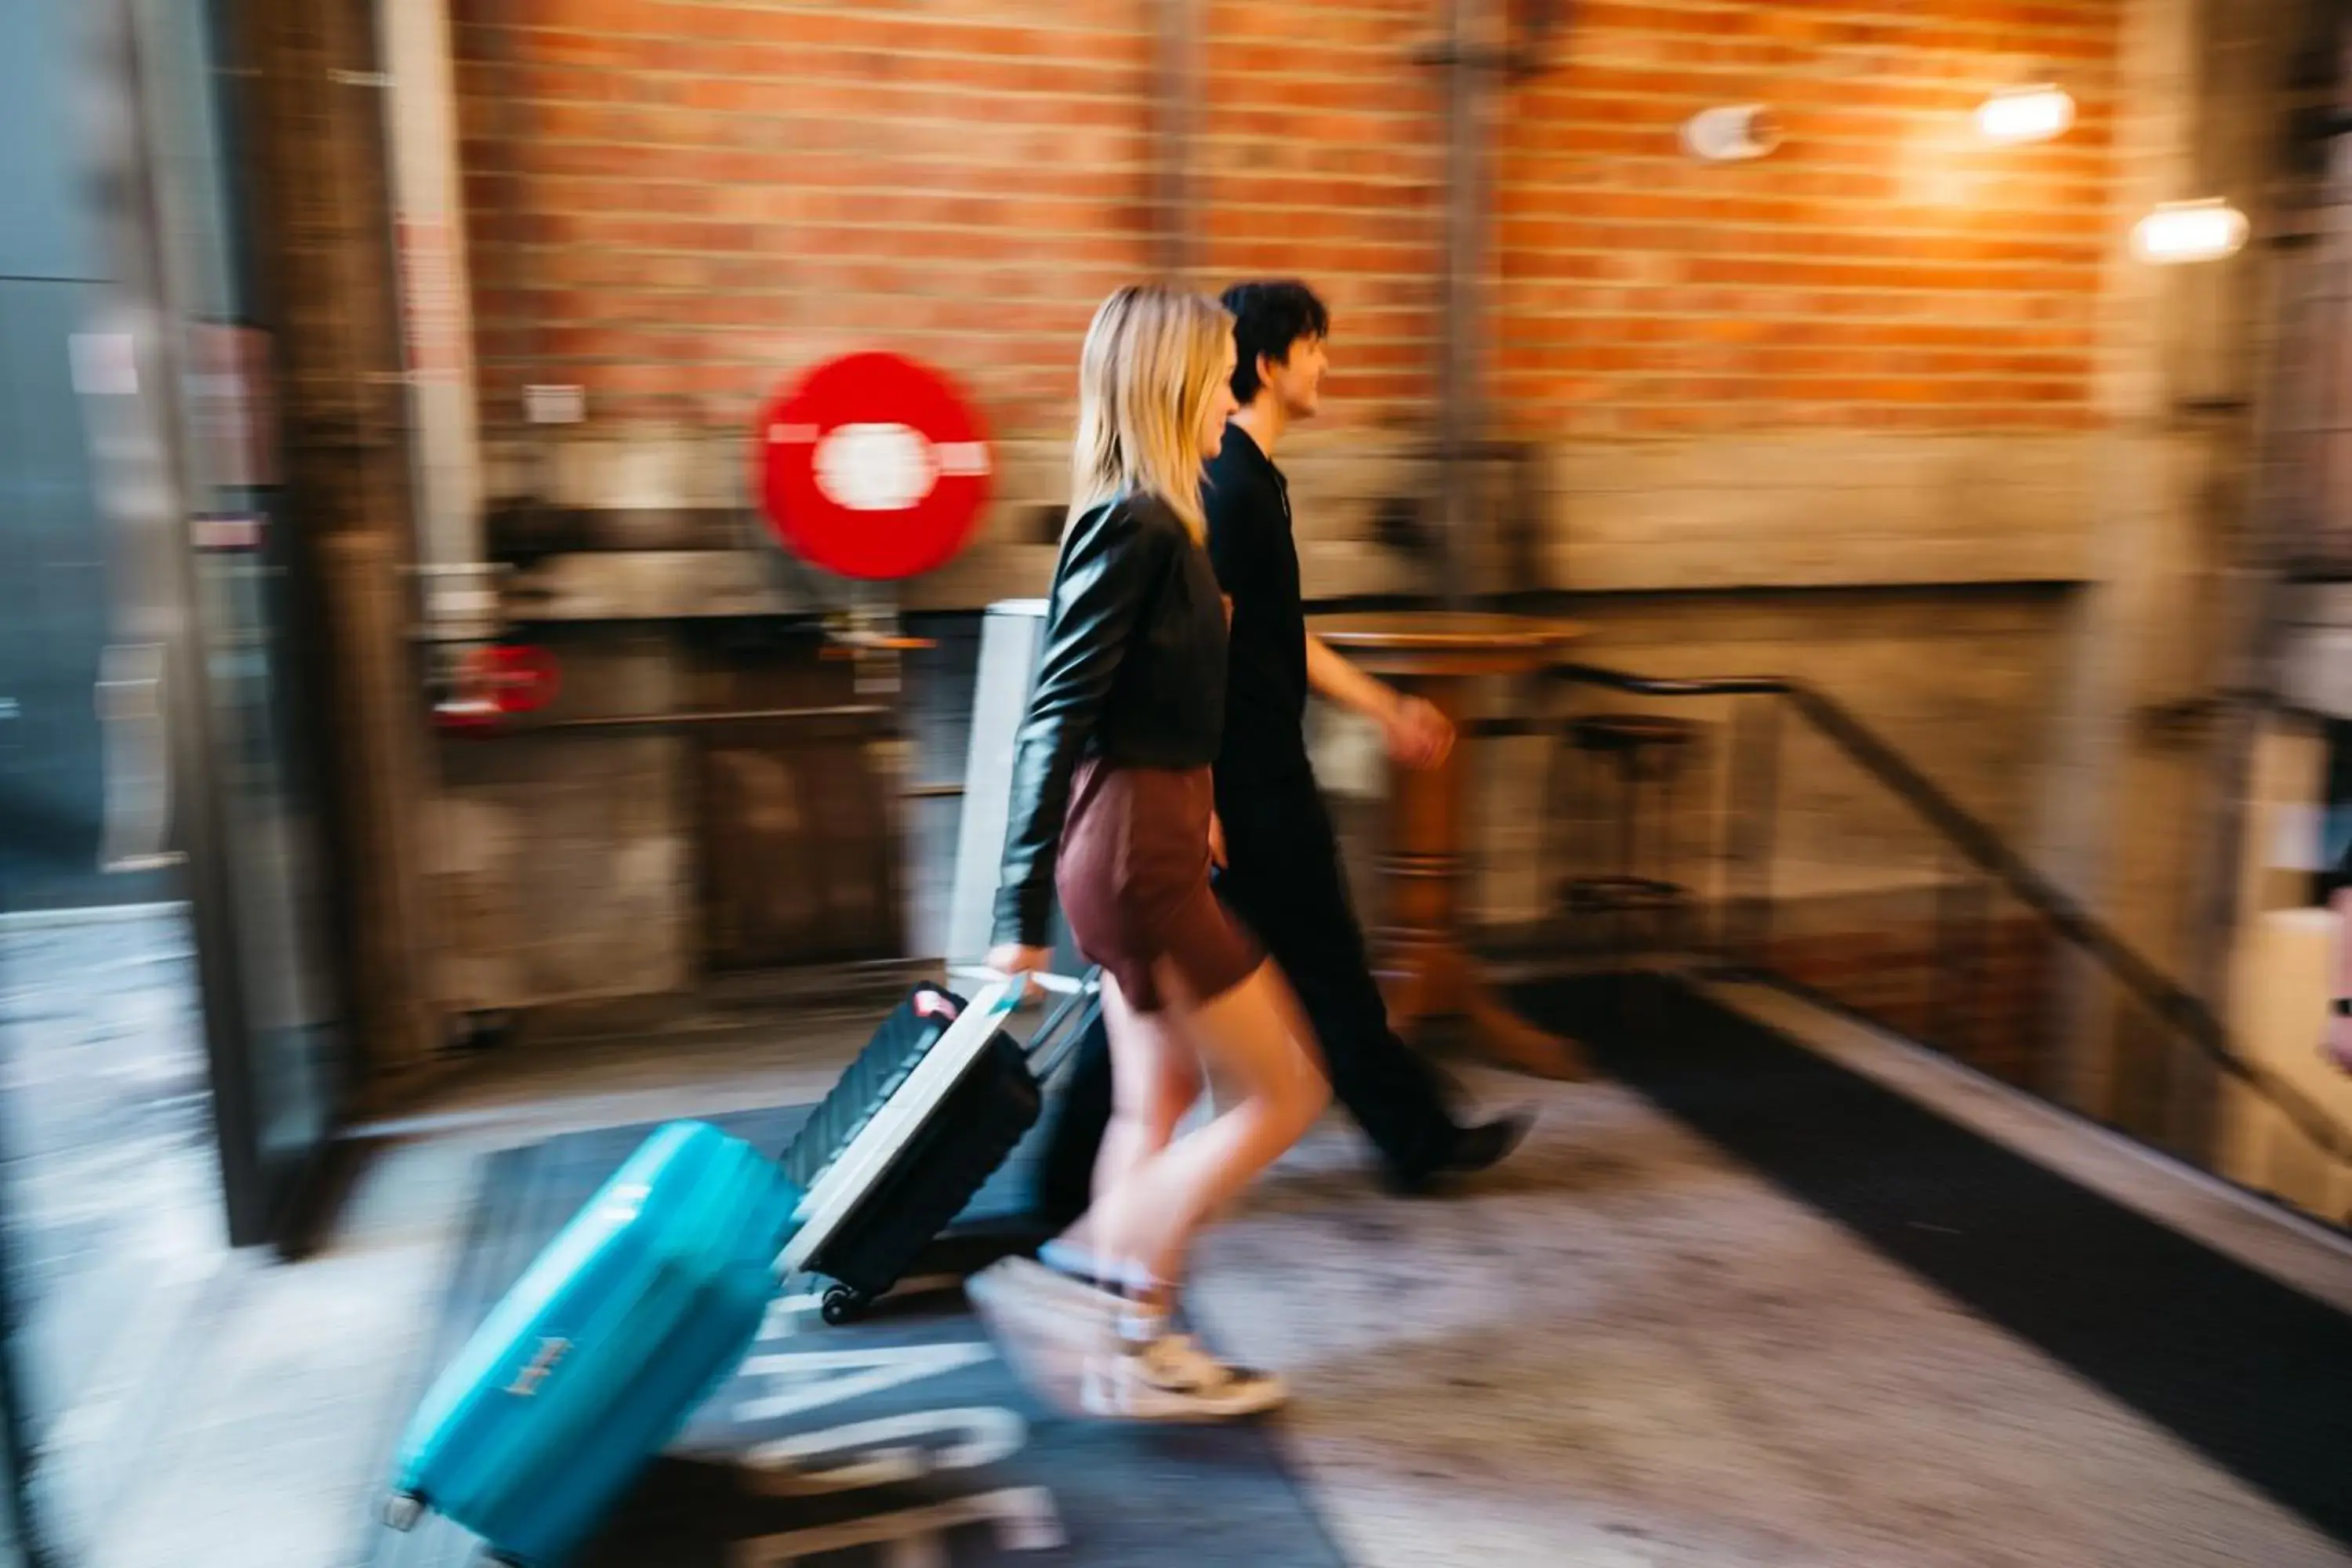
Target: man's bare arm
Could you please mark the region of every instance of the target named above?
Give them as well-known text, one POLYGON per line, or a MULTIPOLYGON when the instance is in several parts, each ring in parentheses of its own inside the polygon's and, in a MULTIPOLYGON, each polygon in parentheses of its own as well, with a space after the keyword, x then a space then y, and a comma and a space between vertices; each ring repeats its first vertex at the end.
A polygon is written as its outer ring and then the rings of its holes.
POLYGON ((1310 631, 1306 637, 1306 664, 1309 687, 1318 694, 1383 726, 1394 719, 1402 701, 1397 691, 1360 669, 1310 631))
POLYGON ((1454 739, 1452 726, 1435 708, 1422 699, 1405 696, 1360 669, 1310 632, 1306 637, 1307 679, 1313 691, 1378 723, 1391 756, 1413 769, 1435 767, 1449 754, 1454 739))

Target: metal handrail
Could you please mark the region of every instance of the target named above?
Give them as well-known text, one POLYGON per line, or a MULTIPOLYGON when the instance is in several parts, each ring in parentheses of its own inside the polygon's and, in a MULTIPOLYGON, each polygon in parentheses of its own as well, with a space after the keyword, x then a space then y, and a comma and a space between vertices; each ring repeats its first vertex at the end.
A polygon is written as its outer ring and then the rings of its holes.
POLYGON ((2300 704, 2273 692, 2238 688, 2224 688, 2147 708, 2144 715, 2159 721, 2201 721, 2237 706, 2273 714, 2315 726, 2328 726, 2345 722, 2345 717, 2300 704))
POLYGON ((515 735, 556 732, 694 730, 698 728, 776 724, 839 722, 881 729, 895 725, 898 714, 894 707, 874 704, 835 704, 796 707, 697 710, 607 716, 583 716, 519 723, 501 732, 515 735))
POLYGON ((2231 1048, 2225 1026, 2209 1007, 2039 871, 1909 760, 1835 700, 1802 681, 1779 676, 1665 680, 1592 665, 1571 662, 1549 667, 1553 678, 1645 697, 1667 699, 1769 696, 1784 700, 1822 735, 1911 806, 1964 858, 2050 921, 2062 936, 2097 960, 2129 994, 2186 1037, 2214 1066, 2265 1098, 2314 1142, 2337 1159, 2352 1161, 2352 1128, 2347 1128, 2277 1075, 2231 1048))

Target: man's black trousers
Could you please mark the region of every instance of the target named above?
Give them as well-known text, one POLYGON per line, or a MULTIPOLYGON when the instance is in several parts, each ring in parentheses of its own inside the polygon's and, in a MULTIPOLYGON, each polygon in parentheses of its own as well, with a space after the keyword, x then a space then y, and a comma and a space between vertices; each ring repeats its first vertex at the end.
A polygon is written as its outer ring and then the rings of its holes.
MULTIPOLYGON (((1217 794, 1229 864, 1215 880, 1218 897, 1263 942, 1297 993, 1317 1035, 1339 1100, 1350 1111, 1390 1167, 1409 1178, 1425 1174, 1450 1153, 1457 1131, 1449 1110, 1450 1088, 1441 1074, 1392 1032, 1348 893, 1333 827, 1311 773, 1278 782, 1220 783, 1217 794)), ((1094 1160, 1111 1111, 1110 1067, 1107 1039, 1098 1016, 1081 1044, 1050 1136, 1040 1180, 1042 1208, 1057 1228, 1085 1211, 1094 1160)))

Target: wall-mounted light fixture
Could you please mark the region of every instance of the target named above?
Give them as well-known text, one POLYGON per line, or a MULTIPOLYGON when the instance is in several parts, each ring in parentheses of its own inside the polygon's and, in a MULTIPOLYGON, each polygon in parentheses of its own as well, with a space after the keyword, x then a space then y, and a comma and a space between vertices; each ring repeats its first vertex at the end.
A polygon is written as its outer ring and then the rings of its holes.
POLYGON ((2140 259, 2154 264, 2182 264, 2221 259, 2234 254, 2245 245, 2251 228, 2246 216, 2221 198, 2161 204, 2135 226, 2133 250, 2140 259))
POLYGON ((1979 133, 1988 141, 2001 144, 2019 144, 2050 140, 2061 135, 2073 125, 2075 113, 2074 100, 2062 89, 2050 83, 2003 89, 1990 96, 1976 111, 1979 133))
POLYGON ((1693 117, 1684 127, 1683 141, 1687 151, 1696 157, 1711 162, 1742 161, 1764 156, 1780 145, 1781 133, 1776 118, 1766 105, 1748 105, 1712 107, 1693 117))

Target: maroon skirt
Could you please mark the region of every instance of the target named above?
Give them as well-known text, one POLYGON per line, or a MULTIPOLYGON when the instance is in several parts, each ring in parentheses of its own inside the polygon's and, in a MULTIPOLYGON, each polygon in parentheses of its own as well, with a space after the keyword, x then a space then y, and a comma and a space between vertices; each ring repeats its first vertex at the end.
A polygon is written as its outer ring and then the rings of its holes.
POLYGON ((1056 860, 1056 887, 1063 911, 1082 954, 1113 976, 1129 1005, 1139 1012, 1158 1012, 1166 1003, 1158 979, 1162 961, 1171 966, 1194 1001, 1211 1000, 1251 975, 1264 961, 1263 949, 1223 909, 1210 886, 1209 826, 1214 804, 1211 771, 1119 767, 1091 759, 1079 766, 1056 860))

